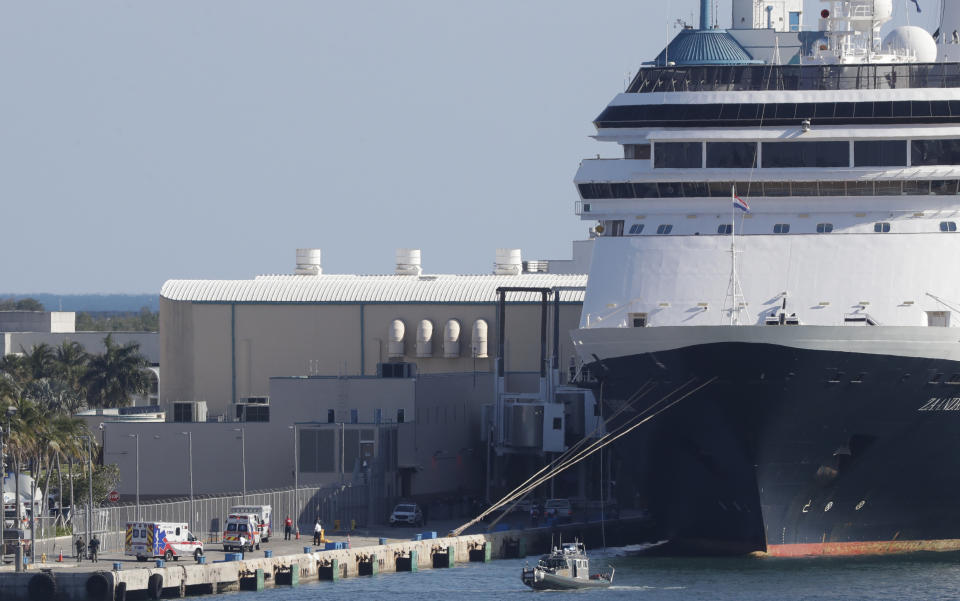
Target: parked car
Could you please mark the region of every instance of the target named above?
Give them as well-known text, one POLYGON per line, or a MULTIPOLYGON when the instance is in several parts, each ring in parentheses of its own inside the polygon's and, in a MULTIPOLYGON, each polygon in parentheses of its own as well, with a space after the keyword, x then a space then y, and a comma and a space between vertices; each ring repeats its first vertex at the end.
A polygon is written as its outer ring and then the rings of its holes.
POLYGON ((401 503, 396 505, 391 514, 389 520, 390 526, 396 526, 402 524, 418 526, 423 526, 423 515, 421 510, 416 503, 401 503))
POLYGON ((560 522, 567 522, 572 521, 573 513, 573 509, 569 499, 562 498, 548 499, 544 506, 544 516, 548 519, 555 519, 560 522))

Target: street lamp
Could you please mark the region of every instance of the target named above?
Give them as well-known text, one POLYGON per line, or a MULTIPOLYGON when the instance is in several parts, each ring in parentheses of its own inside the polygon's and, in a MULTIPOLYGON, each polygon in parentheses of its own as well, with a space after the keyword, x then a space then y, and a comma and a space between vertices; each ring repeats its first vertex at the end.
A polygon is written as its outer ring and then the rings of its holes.
POLYGON ((92 437, 89 435, 81 435, 79 438, 87 440, 88 446, 88 501, 87 509, 86 530, 87 539, 88 543, 92 537, 92 517, 93 495, 93 481, 92 477, 93 473, 92 454, 92 437))
MULTIPOLYGON (((0 523, 0 563, 5 562, 5 542, 3 536, 3 531, 6 526, 6 514, 5 503, 0 498, 0 503, 3 507, 2 514, 2 523, 0 523)), ((16 406, 10 405, 7 409, 7 421, 6 444, 1 447, 5 450, 11 439, 11 429, 10 424, 12 416, 16 413, 16 406)), ((5 477, 6 471, 6 453, 0 453, 0 461, 3 465, 3 472, 5 477)))
POLYGON ((127 436, 135 439, 136 443, 136 517, 136 521, 139 522, 141 518, 140 501, 140 485, 139 462, 139 433, 134 433, 127 436))
POLYGON ((298 524, 299 522, 299 500, 298 496, 299 482, 298 453, 297 436, 297 424, 288 427, 293 430, 294 473, 294 503, 293 512, 297 519, 298 524))
POLYGON ((194 499, 193 476, 192 442, 192 431, 188 431, 186 432, 181 432, 182 435, 186 435, 188 438, 188 453, 190 500, 190 520, 191 524, 195 517, 194 512, 194 499))
POLYGON ((242 500, 246 503, 246 489, 247 491, 246 480, 245 455, 245 426, 240 428, 234 428, 233 431, 239 431, 241 434, 240 438, 241 442, 241 457, 242 479, 242 500))

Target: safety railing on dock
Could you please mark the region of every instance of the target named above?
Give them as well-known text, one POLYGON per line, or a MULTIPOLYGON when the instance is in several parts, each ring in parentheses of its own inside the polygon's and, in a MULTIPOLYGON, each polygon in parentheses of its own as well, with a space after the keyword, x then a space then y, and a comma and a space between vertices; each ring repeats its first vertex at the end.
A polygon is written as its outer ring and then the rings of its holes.
MULTIPOLYGON (((271 505, 273 513, 272 525, 275 536, 283 536, 283 521, 289 514, 302 532, 312 532, 317 517, 330 531, 338 520, 344 530, 352 525, 366 526, 370 515, 386 515, 386 507, 378 507, 386 501, 374 499, 372 504, 368 485, 348 483, 319 487, 248 493, 245 499, 240 495, 146 504, 140 504, 139 521, 186 522, 192 532, 206 542, 218 542, 230 508, 236 505, 271 505)), ((92 531, 100 539, 102 552, 117 551, 123 549, 125 527, 128 522, 137 521, 137 505, 96 507, 92 512, 92 531)), ((73 533, 87 538, 87 513, 85 507, 78 507, 73 520, 73 533)), ((38 541, 38 553, 44 546, 44 541, 38 541)))

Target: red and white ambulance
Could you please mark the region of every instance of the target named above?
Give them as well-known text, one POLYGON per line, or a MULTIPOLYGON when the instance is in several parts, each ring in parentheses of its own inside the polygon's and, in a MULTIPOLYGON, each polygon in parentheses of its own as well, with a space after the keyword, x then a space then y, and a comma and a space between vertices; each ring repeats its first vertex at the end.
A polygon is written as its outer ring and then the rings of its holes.
POLYGON ((189 530, 186 523, 142 522, 128 522, 126 526, 125 541, 125 556, 136 556, 138 561, 145 561, 149 558, 156 558, 161 557, 168 561, 177 560, 182 556, 197 558, 204 554, 203 542, 195 537, 189 530))

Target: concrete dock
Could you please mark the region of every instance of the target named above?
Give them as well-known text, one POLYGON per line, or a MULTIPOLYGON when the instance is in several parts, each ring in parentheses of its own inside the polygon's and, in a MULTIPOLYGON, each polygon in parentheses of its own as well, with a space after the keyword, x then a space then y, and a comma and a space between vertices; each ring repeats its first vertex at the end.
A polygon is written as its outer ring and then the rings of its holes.
MULTIPOLYGON (((244 590, 260 590, 265 587, 293 586, 306 581, 331 580, 383 573, 443 568, 462 563, 523 556, 548 552, 553 537, 580 538, 590 547, 599 546, 601 534, 609 547, 640 541, 649 523, 641 517, 607 521, 602 533, 599 523, 575 523, 546 527, 432 538, 433 531, 421 532, 408 538, 395 538, 415 532, 407 528, 385 531, 391 538, 350 535, 350 548, 324 550, 310 545, 310 538, 293 541, 273 540, 261 550, 249 553, 237 561, 219 551, 219 545, 209 545, 203 564, 186 557, 176 562, 138 562, 106 555, 97 563, 69 561, 39 563, 18 574, 7 565, 0 572, 0 599, 15 601, 85 600, 94 601, 122 601, 128 597, 153 599, 244 590)), ((346 536, 337 536, 336 541, 345 542, 346 536)))

